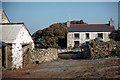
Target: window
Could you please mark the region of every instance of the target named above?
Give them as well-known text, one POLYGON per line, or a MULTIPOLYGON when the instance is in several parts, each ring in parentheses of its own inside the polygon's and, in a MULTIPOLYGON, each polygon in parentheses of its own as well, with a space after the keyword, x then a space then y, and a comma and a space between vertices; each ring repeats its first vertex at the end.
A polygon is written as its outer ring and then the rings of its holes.
POLYGON ((86 33, 86 39, 89 39, 89 33, 86 33))
POLYGON ((79 45, 79 41, 74 41, 74 47, 78 47, 79 45))
POLYGON ((98 38, 104 39, 103 38, 103 33, 98 33, 98 38))
POLYGON ((75 38, 79 38, 79 34, 77 33, 78 34, 74 34, 75 38))

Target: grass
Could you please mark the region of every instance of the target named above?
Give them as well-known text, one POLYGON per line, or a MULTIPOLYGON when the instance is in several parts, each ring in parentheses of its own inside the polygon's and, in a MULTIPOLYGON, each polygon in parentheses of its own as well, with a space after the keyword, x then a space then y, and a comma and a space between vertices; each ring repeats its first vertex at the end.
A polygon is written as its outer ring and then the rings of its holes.
POLYGON ((6 70, 10 71, 13 69, 10 68, 6 70))
POLYGON ((81 77, 83 78, 96 77, 100 77, 100 74, 96 72, 92 73, 83 74, 81 77))
POLYGON ((13 68, 13 70, 16 70, 16 68, 13 68))
POLYGON ((9 71, 14 70, 16 70, 16 68, 11 69, 13 68, 11 68, 6 69, 9 71))
POLYGON ((60 61, 61 59, 60 58, 56 58, 56 59, 53 60, 55 61, 60 61))

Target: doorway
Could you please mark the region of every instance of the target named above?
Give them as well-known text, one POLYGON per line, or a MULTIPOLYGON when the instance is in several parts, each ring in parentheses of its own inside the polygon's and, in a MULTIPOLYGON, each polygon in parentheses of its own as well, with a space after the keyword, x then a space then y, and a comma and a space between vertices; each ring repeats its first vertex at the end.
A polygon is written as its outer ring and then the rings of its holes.
POLYGON ((27 66, 29 63, 30 51, 29 44, 24 44, 23 46, 22 44, 22 48, 23 58, 23 68, 27 66))
POLYGON ((74 47, 78 47, 79 45, 79 41, 74 41, 74 47))

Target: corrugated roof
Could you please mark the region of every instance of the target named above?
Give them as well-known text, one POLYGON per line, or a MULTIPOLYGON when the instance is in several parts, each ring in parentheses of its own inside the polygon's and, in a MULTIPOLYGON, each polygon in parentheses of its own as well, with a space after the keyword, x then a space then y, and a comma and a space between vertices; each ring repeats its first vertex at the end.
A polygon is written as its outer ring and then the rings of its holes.
POLYGON ((115 29, 113 28, 115 27, 111 27, 107 24, 71 24, 69 28, 68 27, 68 32, 110 32, 115 29))
POLYGON ((16 38, 18 33, 22 27, 23 24, 13 24, 15 25, 11 24, 13 25, 8 24, 10 25, 6 24, 7 25, 3 24, 5 25, 0 25, 0 29, 3 31, 0 31, 0 34, 3 34, 1 35, 0 36, 0 41, 2 41, 8 43, 13 43, 13 42, 16 38))

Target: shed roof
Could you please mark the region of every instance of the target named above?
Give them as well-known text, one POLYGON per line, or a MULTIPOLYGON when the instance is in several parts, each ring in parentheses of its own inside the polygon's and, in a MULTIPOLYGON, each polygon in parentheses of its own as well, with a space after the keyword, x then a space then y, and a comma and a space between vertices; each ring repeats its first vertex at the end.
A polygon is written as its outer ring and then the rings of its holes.
POLYGON ((69 28, 68 27, 68 32, 110 32, 115 29, 113 28, 115 27, 111 27, 107 24, 71 24, 69 28))
POLYGON ((8 23, 4 23, 6 24, 0 24, 0 30, 3 30, 1 31, 0 32, 1 36, 0 34, 0 41, 2 41, 8 43, 14 43, 12 42, 16 39, 17 35, 22 27, 24 25, 20 23, 21 24, 16 23, 18 24, 13 23, 15 24, 8 23))

